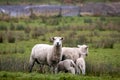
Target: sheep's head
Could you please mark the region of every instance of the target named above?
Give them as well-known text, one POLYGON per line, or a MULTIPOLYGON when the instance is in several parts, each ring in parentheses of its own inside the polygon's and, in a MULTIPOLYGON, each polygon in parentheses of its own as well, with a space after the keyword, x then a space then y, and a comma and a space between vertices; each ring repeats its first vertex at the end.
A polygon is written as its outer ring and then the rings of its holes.
POLYGON ((62 45, 62 43, 63 37, 52 37, 51 40, 53 41, 53 45, 57 47, 63 46, 62 45))
POLYGON ((86 45, 78 45, 78 47, 80 50, 81 54, 87 56, 88 54, 88 46, 86 45))

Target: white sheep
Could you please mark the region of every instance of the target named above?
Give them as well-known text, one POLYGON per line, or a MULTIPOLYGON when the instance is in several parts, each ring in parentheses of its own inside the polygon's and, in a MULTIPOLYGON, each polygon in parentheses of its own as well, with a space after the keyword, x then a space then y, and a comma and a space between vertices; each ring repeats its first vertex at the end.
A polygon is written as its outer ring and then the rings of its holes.
POLYGON ((73 60, 69 59, 65 59, 67 60, 60 61, 57 66, 57 72, 63 71, 64 72, 69 72, 73 74, 75 74, 77 71, 78 70, 76 65, 73 60))
POLYGON ((78 49, 76 46, 76 48, 74 47, 70 48, 72 47, 63 47, 62 50, 62 60, 68 59, 72 59, 75 63, 77 58, 78 59, 81 55, 84 55, 84 57, 88 55, 88 46, 86 45, 78 45, 78 49))
POLYGON ((61 37, 54 37, 50 39, 53 41, 53 45, 43 44, 38 44, 33 47, 32 50, 30 57, 29 66, 29 72, 31 72, 35 62, 39 63, 41 65, 49 65, 54 71, 57 64, 58 63, 59 63, 61 57, 62 47, 62 42, 63 38, 61 37))
POLYGON ((78 73, 79 75, 81 71, 83 75, 85 75, 86 67, 86 66, 85 62, 84 57, 81 56, 81 57, 76 60, 76 64, 78 73))

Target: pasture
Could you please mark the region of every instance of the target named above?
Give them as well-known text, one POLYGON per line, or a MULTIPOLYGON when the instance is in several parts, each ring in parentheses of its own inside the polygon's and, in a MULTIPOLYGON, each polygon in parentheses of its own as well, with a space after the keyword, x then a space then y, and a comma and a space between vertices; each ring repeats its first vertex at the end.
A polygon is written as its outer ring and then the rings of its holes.
POLYGON ((94 80, 119 80, 120 78, 120 49, 120 27, 119 29, 120 22, 120 18, 118 17, 37 17, 39 18, 31 19, 32 18, 26 19, 18 19, 13 18, 2 20, 0 22, 0 79, 6 80, 9 79, 17 79, 15 80, 23 79, 27 80, 32 79, 40 79, 47 80, 45 79, 54 80, 52 79, 59 80, 69 79, 80 80, 80 79, 87 80, 85 79, 94 80), (62 73, 56 74, 50 74, 50 72, 47 66, 46 67, 42 74, 39 69, 39 65, 35 65, 35 66, 32 73, 28 73, 28 64, 31 51, 32 47, 36 44, 41 43, 45 43, 52 44, 49 40, 49 38, 54 36, 60 36, 64 37, 63 46, 75 47, 79 44, 85 44, 89 45, 89 54, 86 58, 86 68, 87 66, 86 76, 78 75, 74 75, 62 73))

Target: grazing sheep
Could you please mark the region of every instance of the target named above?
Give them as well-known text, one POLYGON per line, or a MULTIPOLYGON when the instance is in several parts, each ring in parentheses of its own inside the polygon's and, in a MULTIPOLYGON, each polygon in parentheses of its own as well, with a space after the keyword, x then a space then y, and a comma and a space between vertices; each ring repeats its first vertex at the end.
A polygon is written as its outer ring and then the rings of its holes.
POLYGON ((75 63, 77 58, 78 59, 81 55, 84 55, 84 57, 87 56, 88 52, 88 46, 86 45, 78 45, 78 48, 77 48, 63 47, 62 50, 62 60, 68 59, 72 59, 75 63))
POLYGON ((50 39, 53 41, 53 45, 43 44, 38 44, 33 47, 32 50, 30 57, 29 65, 30 63, 29 68, 29 72, 31 72, 35 62, 36 62, 41 65, 41 66, 45 64, 45 65, 49 65, 51 68, 55 70, 55 68, 57 64, 58 63, 59 63, 61 57, 62 47, 62 42, 63 38, 61 37, 54 37, 50 39))
POLYGON ((77 71, 77 67, 73 60, 69 59, 65 59, 67 60, 61 61, 59 62, 57 66, 57 72, 63 71, 64 72, 69 72, 73 74, 75 74, 77 71))
POLYGON ((84 57, 81 57, 76 60, 76 64, 78 71, 77 69, 78 73, 79 74, 80 74, 80 70, 84 76, 85 75, 85 71, 86 67, 84 57))

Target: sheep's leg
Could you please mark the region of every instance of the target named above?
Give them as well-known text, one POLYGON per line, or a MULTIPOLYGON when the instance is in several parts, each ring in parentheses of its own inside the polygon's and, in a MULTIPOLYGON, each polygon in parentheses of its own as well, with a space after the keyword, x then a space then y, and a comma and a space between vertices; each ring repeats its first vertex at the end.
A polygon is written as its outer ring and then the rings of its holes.
POLYGON ((73 67, 69 67, 71 68, 68 68, 68 72, 69 72, 73 74, 75 74, 75 69, 73 67))
POLYGON ((80 74, 80 67, 78 65, 77 70, 77 74, 80 74))
POLYGON ((85 75, 85 65, 81 65, 80 67, 83 75, 85 75))
POLYGON ((55 74, 59 73, 58 72, 58 67, 55 67, 55 74))
POLYGON ((40 64, 39 69, 40 74, 41 73, 45 73, 46 71, 46 66, 42 64, 40 64))
POLYGON ((52 65, 50 69, 51 73, 54 73, 54 67, 52 65))
POLYGON ((53 73, 57 73, 57 67, 53 66, 52 65, 50 69, 51 73, 55 74, 53 73))
POLYGON ((35 60, 31 58, 30 57, 29 68, 29 72, 32 72, 32 69, 35 63, 35 60))
POLYGON ((85 67, 82 67, 82 74, 85 75, 85 67))

